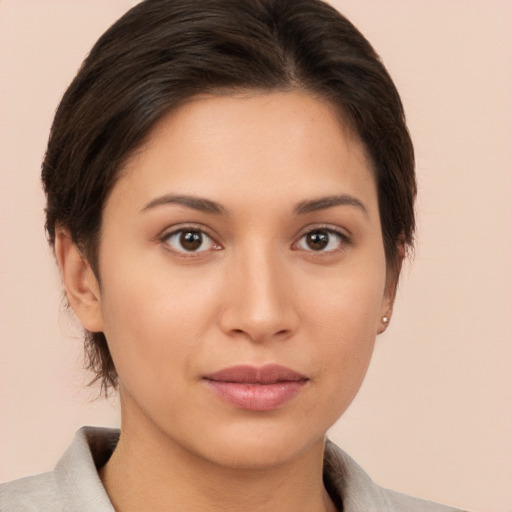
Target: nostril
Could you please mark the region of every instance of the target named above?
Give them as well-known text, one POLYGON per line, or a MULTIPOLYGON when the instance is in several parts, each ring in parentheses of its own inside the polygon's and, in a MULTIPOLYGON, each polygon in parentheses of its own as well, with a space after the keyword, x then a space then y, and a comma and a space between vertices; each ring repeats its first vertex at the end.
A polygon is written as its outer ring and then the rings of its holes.
POLYGON ((288 329, 283 329, 273 332, 258 332, 255 330, 235 328, 230 330, 231 335, 244 337, 252 341, 260 342, 266 339, 274 338, 285 338, 292 332, 288 329))

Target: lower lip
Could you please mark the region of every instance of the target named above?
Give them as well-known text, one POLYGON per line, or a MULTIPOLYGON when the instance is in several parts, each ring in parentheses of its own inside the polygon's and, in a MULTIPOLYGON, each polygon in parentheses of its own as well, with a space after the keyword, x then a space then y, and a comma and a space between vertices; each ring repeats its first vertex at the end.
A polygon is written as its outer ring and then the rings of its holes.
POLYGON ((258 384, 217 381, 207 380, 209 387, 224 400, 241 409, 256 411, 267 411, 276 409, 283 405, 295 397, 299 393, 306 383, 306 380, 294 381, 286 381, 269 384, 258 384))

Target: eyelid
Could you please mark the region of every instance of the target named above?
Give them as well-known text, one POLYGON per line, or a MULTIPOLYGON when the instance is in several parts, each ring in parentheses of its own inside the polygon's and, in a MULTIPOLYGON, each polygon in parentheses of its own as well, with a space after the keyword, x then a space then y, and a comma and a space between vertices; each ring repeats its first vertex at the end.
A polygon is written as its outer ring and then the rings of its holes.
POLYGON ((334 224, 323 223, 314 224, 310 224, 300 229, 297 233, 294 238, 298 239, 305 235, 314 231, 323 230, 335 233, 348 240, 351 240, 352 234, 348 229, 334 224))
POLYGON ((202 255, 209 252, 222 249, 224 247, 217 241, 218 237, 212 234, 211 230, 202 225, 193 223, 184 223, 182 224, 174 225, 165 229, 158 237, 158 241, 163 244, 164 248, 176 255, 183 257, 192 257, 202 255), (196 231, 207 237, 212 241, 213 247, 210 249, 199 251, 182 251, 172 248, 168 242, 170 237, 181 232, 185 232, 188 231, 196 231))
MULTIPOLYGON (((192 257, 213 251, 223 249, 223 245, 218 241, 219 237, 211 232, 212 230, 203 225, 194 223, 183 223, 168 227, 157 237, 158 241, 164 245, 165 249, 179 256, 188 257, 192 257), (187 230, 200 232, 211 240, 214 246, 212 249, 194 252, 180 251, 174 249, 166 242, 171 236, 187 230)), ((308 252, 319 255, 326 254, 331 254, 340 250, 353 243, 351 234, 347 229, 331 224, 313 224, 301 229, 295 237, 292 245, 292 249, 308 252), (297 247, 301 239, 306 235, 316 231, 325 231, 333 234, 341 238, 341 248, 334 249, 327 251, 318 251, 301 249, 297 247)))
POLYGON ((295 238, 295 242, 292 244, 292 248, 296 248, 298 250, 303 250, 319 256, 327 254, 331 254, 340 250, 342 250, 353 243, 352 236, 346 229, 329 224, 320 224, 316 225, 310 225, 305 228, 303 228, 295 238), (341 238, 341 242, 342 247, 326 251, 318 251, 302 249, 297 247, 303 237, 316 231, 325 231, 341 238))

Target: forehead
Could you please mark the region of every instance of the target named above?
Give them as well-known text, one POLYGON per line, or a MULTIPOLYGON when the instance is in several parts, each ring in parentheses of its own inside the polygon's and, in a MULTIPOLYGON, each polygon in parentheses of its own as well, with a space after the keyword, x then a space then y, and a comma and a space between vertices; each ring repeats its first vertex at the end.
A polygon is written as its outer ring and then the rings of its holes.
POLYGON ((193 135, 197 138, 203 137, 224 145, 239 138, 251 143, 255 149, 269 149, 268 139, 286 139, 289 143, 300 142, 300 138, 307 138, 310 143, 319 145, 333 143, 337 146, 343 145, 358 146, 363 153, 365 149, 359 137, 344 118, 339 107, 323 98, 318 97, 301 90, 283 91, 258 91, 248 90, 234 93, 206 94, 193 96, 172 110, 156 123, 141 149, 146 150, 157 145, 162 138, 193 135))
POLYGON ((360 140, 341 118, 339 111, 328 102, 299 91, 263 93, 250 92, 233 95, 204 95, 195 97, 169 113, 157 123, 142 146, 127 163, 115 188, 122 188, 148 200, 155 195, 177 187, 179 193, 198 193, 232 201, 249 194, 253 197, 268 194, 276 187, 280 187, 281 196, 310 195, 325 195, 339 189, 340 193, 361 192, 365 194, 376 192, 370 161, 360 140))

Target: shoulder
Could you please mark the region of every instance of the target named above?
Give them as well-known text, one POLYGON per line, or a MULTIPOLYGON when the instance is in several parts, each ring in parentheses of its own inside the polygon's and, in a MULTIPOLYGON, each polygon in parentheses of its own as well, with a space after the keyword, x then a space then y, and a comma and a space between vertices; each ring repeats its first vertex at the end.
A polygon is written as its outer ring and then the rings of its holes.
POLYGON ((69 512, 73 511, 90 512, 114 512, 98 474, 98 470, 109 458, 119 438, 119 430, 93 427, 84 427, 77 432, 73 441, 59 461, 53 471, 5 483, 0 485, 0 512, 69 512))
POLYGON ((0 484, 0 512, 56 512, 62 510, 59 501, 54 473, 50 472, 23 478, 6 483, 0 484))
POLYGON ((348 455, 333 443, 327 440, 325 449, 324 466, 324 478, 325 484, 335 501, 342 502, 344 512, 358 512, 362 511, 369 512, 463 512, 458 509, 398 493, 378 486, 360 466, 348 455))
POLYGON ((421 499, 402 494, 391 490, 381 488, 383 492, 387 495, 387 497, 392 504, 396 512, 464 512, 459 509, 443 505, 426 500, 421 499))

